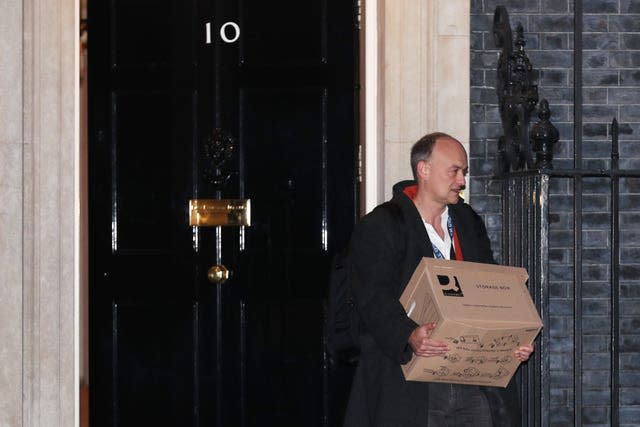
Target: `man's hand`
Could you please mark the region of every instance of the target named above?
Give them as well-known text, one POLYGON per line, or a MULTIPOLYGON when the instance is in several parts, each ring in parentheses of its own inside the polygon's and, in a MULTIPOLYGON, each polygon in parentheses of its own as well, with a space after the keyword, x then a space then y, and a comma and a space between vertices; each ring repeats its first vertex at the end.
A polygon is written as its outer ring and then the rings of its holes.
POLYGON ((429 323, 418 327, 412 332, 408 340, 409 343, 416 355, 426 357, 441 356, 445 354, 449 349, 448 345, 444 342, 438 340, 434 340, 430 338, 432 331, 436 328, 436 323, 429 323))
POLYGON ((515 356, 520 362, 524 362, 527 361, 534 350, 534 346, 533 344, 531 345, 527 345, 516 348, 515 352, 515 356))

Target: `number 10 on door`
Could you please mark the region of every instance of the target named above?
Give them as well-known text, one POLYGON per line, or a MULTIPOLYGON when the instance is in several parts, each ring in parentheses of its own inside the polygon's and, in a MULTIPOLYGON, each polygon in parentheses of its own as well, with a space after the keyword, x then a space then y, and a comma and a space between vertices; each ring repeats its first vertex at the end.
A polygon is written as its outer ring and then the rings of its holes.
MULTIPOLYGON (((220 38, 226 43, 233 43, 239 39, 240 35, 240 27, 234 22, 225 22, 220 28, 219 33, 220 38)), ((212 44, 212 26, 210 21, 205 24, 205 32, 206 44, 212 44)))

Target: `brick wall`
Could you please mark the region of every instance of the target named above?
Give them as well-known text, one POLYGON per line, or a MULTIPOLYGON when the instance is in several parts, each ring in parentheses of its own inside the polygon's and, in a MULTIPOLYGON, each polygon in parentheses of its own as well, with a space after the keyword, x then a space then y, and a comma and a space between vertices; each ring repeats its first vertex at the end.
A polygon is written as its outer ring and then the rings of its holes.
MULTIPOLYGON (((470 141, 471 203, 485 218, 497 259, 501 260, 501 182, 493 177, 496 164, 497 139, 502 133, 495 90, 496 68, 499 51, 495 47, 492 31, 493 13, 498 4, 506 5, 514 33, 518 21, 523 25, 527 52, 536 72, 540 99, 548 99, 552 113, 551 120, 560 132, 560 141, 555 151, 554 166, 557 170, 574 168, 573 136, 574 132, 573 58, 574 36, 573 32, 574 14, 573 0, 471 0, 471 137, 470 141)), ((608 168, 610 164, 610 123, 615 116, 620 124, 620 167, 624 169, 640 168, 640 0, 584 0, 583 5, 582 130, 582 168, 608 168)), ((610 408, 610 242, 611 205, 610 182, 608 178, 584 178, 581 200, 583 207, 582 220, 582 358, 582 425, 609 426, 610 408)), ((551 403, 550 417, 552 425, 573 425, 574 308, 574 237, 573 178, 551 178, 549 250, 550 283, 549 287, 551 320, 548 325, 550 335, 551 403)), ((621 354, 620 361, 620 425, 639 425, 640 414, 640 225, 640 178, 623 178, 620 184, 620 234, 621 238, 620 301, 621 354)))

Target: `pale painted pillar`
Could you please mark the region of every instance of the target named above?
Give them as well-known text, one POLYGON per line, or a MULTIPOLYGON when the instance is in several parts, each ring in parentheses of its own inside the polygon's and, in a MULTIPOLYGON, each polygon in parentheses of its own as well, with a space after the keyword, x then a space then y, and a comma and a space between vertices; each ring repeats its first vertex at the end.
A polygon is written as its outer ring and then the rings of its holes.
POLYGON ((391 196, 391 186, 399 180, 412 178, 408 155, 412 144, 428 132, 439 131, 448 133, 464 142, 468 152, 470 97, 470 4, 468 0, 367 0, 365 7, 365 96, 365 182, 364 191, 366 212, 391 196))
POLYGON ((78 9, 76 0, 5 0, 0 15, 0 42, 3 56, 0 69, 0 273, 0 426, 74 426, 78 421, 77 336, 77 294, 78 162, 78 9))
POLYGON ((22 293, 23 273, 23 236, 22 232, 23 212, 23 178, 22 174, 23 152, 23 68, 22 57, 23 13, 21 1, 4 1, 0 16, 0 41, 2 56, 0 63, 0 344, 0 426, 22 426, 22 399, 23 379, 22 375, 23 315, 22 293))

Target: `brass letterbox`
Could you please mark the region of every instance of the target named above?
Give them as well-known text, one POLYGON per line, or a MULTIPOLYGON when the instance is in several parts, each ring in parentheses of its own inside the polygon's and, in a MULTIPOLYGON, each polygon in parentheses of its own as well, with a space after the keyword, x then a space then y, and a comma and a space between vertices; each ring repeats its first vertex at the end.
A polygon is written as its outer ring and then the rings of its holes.
POLYGON ((250 199, 193 199, 189 201, 189 222, 190 226, 208 227, 223 226, 250 226, 250 199))

